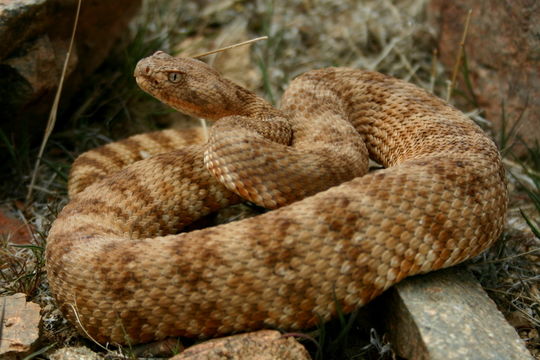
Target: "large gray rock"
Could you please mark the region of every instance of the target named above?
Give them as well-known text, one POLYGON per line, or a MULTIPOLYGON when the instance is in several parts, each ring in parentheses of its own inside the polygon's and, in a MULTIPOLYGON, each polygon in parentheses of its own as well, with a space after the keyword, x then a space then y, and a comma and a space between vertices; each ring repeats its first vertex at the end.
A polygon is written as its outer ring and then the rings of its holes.
POLYGON ((524 360, 532 358, 516 331, 505 319, 474 277, 467 271, 461 268, 451 268, 420 276, 411 277, 397 285, 384 295, 385 309, 385 321, 390 341, 397 354, 407 359, 430 360, 452 360, 456 359, 481 360, 524 360))

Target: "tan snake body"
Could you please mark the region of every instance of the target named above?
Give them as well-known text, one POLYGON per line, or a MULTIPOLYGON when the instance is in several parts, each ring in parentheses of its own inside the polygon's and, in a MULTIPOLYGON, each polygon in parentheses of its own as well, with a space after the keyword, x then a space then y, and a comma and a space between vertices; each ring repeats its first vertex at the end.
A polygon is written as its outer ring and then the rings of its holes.
POLYGON ((377 73, 339 67, 312 71, 295 79, 284 94, 280 111, 252 93, 222 78, 217 72, 197 60, 171 57, 160 52, 140 61, 134 73, 139 84, 146 91, 183 112, 217 121, 211 129, 209 143, 204 145, 201 130, 178 131, 174 130, 140 135, 87 152, 74 162, 69 185, 71 199, 51 227, 46 252, 48 279, 55 298, 67 318, 100 342, 137 343, 172 336, 208 337, 263 328, 302 329, 333 318, 338 306, 346 312, 355 310, 407 276, 451 266, 473 256, 490 246, 503 230, 507 200, 504 171, 495 145, 476 124, 450 105, 414 85, 377 73), (219 208, 241 201, 241 197, 275 210, 253 218, 201 230, 177 234, 185 225, 219 208), (386 168, 363 176, 367 169, 366 153, 386 168))

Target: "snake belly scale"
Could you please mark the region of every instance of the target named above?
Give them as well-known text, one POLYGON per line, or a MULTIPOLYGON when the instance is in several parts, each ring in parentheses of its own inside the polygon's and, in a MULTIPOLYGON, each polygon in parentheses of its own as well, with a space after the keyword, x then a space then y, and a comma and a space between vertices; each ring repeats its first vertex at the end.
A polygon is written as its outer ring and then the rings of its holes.
POLYGON ((83 153, 73 164, 69 184, 70 200, 51 227, 46 250, 47 272, 51 290, 66 317, 98 341, 124 343, 145 342, 170 336, 210 337, 264 328, 303 329, 335 316, 337 305, 347 313, 363 305, 405 277, 454 265, 487 249, 502 233, 507 203, 505 176, 498 149, 479 127, 452 106, 412 84, 378 73, 346 68, 330 68, 311 71, 295 79, 284 94, 279 110, 249 91, 221 77, 216 71, 198 60, 172 57, 159 51, 138 63, 134 76, 142 89, 182 112, 215 121, 206 143, 200 129, 170 130, 139 135, 83 153), (259 216, 211 228, 182 233, 182 228, 206 214, 244 199, 273 210, 259 216), (384 169, 366 174, 369 157, 383 165, 384 169))

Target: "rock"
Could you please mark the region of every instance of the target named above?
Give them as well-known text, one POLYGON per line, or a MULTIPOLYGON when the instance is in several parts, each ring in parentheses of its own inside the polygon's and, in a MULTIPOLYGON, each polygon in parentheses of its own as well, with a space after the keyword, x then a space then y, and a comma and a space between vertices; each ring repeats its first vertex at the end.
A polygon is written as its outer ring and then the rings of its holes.
POLYGON ((173 338, 169 338, 157 341, 145 344, 141 344, 137 345, 130 349, 132 354, 138 357, 147 358, 152 358, 159 357, 157 358, 169 357, 180 352, 184 349, 183 345, 179 339, 173 338))
POLYGON ((191 347, 170 360, 203 360, 236 359, 265 360, 311 359, 306 349, 292 337, 285 337, 280 332, 272 330, 260 330, 262 331, 253 332, 210 340, 191 347))
POLYGON ((533 359, 513 327, 508 324, 493 302, 487 295, 475 278, 466 270, 459 268, 453 268, 406 279, 384 295, 383 300, 386 311, 385 322, 392 347, 398 355, 408 359, 445 360, 459 359, 480 360, 516 360, 533 359))
POLYGON ((82 346, 77 347, 69 347, 63 348, 56 350, 48 356, 50 360, 70 360, 74 359, 81 360, 99 360, 103 359, 103 357, 95 353, 86 347, 82 346))
MULTIPOLYGON (((63 64, 68 47, 76 12, 78 0, 0 0, 0 127, 12 141, 12 134, 18 135, 14 142, 22 142, 29 134, 43 134, 56 89, 60 79, 63 64)), ((124 34, 130 20, 139 8, 141 0, 83 1, 73 50, 68 68, 60 105, 65 107, 77 89, 84 85, 85 80, 103 61, 124 34)))
POLYGON ((26 295, 21 293, 10 296, 0 297, 0 316, 2 319, 0 331, 1 336, 0 347, 0 358, 5 359, 15 358, 20 354, 25 354, 31 350, 32 346, 39 336, 40 306, 31 302, 26 302, 26 295))
POLYGON ((28 225, 21 221, 9 215, 10 211, 2 206, 0 206, 0 237, 4 237, 9 243, 22 245, 23 244, 32 244, 32 236, 28 225))
MULTIPOLYGON (((518 127, 518 133, 530 146, 534 145, 534 141, 540 139, 540 128, 538 118, 540 111, 540 2, 533 0, 496 1, 488 0, 458 0, 454 1, 432 0, 428 7, 428 16, 431 22, 438 30, 439 38, 438 42, 439 58, 450 72, 453 68, 468 10, 473 9, 465 49, 474 91, 480 107, 486 110, 486 117, 495 124, 495 129, 500 129, 503 116, 507 119, 509 127, 522 117, 518 127)), ((465 89, 464 81, 460 80, 459 89, 465 89)), ((525 149, 518 149, 518 154, 525 149)))

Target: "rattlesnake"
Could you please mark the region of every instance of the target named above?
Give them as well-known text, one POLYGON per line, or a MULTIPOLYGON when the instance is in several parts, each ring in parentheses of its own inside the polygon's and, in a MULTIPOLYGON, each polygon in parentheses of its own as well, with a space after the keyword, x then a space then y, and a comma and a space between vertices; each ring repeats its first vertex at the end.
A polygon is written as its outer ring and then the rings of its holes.
POLYGON ((363 305, 405 277, 454 265, 488 248, 503 230, 507 200, 504 171, 495 145, 478 126, 453 107, 416 86, 378 73, 345 68, 330 68, 311 71, 293 80, 283 97, 280 111, 252 93, 221 77, 216 71, 196 59, 174 58, 159 52, 139 62, 134 74, 141 88, 182 112, 217 121, 205 146, 201 130, 169 130, 135 136, 85 153, 75 161, 70 176, 70 200, 51 227, 46 250, 47 270, 51 290, 66 317, 99 342, 138 343, 171 336, 209 337, 263 328, 302 329, 333 318, 338 308, 347 313, 363 305), (177 235, 184 226, 217 209, 244 199, 274 210, 249 219, 177 235), (385 168, 362 176, 367 170, 366 154, 385 168))

